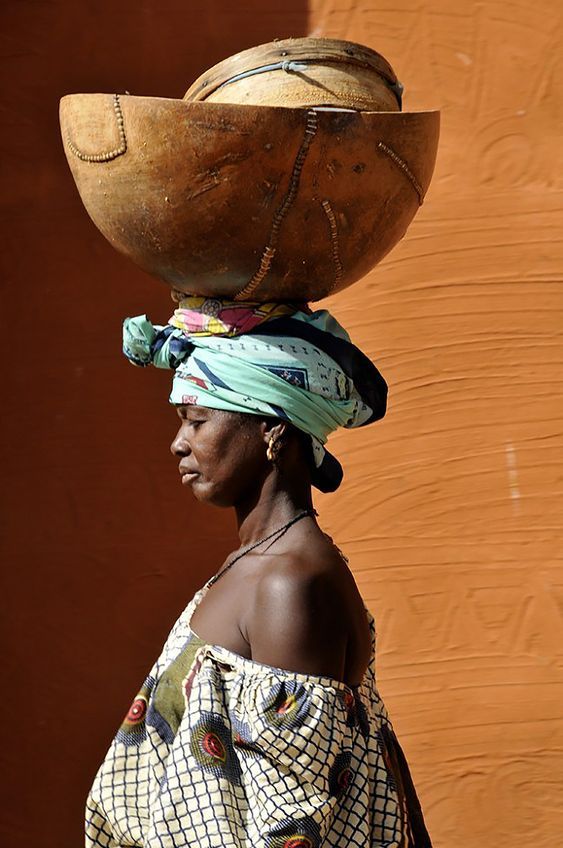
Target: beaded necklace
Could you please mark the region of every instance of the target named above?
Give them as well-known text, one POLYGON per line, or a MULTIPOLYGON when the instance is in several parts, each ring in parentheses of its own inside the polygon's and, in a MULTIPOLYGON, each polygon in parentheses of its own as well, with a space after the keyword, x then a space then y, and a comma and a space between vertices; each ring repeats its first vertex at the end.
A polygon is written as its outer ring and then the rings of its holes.
POLYGON ((248 546, 244 550, 238 554, 220 571, 211 578, 207 585, 210 587, 229 569, 240 559, 245 555, 263 543, 275 537, 273 544, 294 524, 298 521, 307 516, 316 516, 319 514, 313 509, 307 509, 296 516, 280 528, 277 529, 267 536, 248 546))

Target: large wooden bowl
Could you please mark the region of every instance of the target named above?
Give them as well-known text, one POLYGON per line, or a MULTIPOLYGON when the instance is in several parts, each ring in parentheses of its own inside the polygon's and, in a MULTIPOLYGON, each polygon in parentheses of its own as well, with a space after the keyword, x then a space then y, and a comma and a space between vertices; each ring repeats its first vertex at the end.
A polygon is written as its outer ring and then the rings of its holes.
MULTIPOLYGON (((151 274, 188 293, 254 300, 316 300, 346 287, 369 272, 402 237, 424 197, 433 173, 439 130, 439 112, 348 111, 321 104, 295 108, 249 103, 249 76, 225 83, 226 76, 254 67, 245 52, 210 70, 193 85, 184 100, 102 94, 75 94, 61 99, 60 114, 63 143, 72 173, 88 214, 110 243, 151 274), (238 96, 245 104, 225 102, 241 84, 238 96)), ((398 109, 394 74, 379 55, 362 47, 352 69, 329 58, 324 89, 358 91, 362 103, 373 96, 376 108, 398 109), (370 54, 377 86, 358 79, 365 54, 370 54)), ((264 104, 265 76, 260 72, 260 85, 254 84, 259 104, 264 104)), ((272 49, 288 55, 285 42, 276 42, 266 59, 272 61, 272 49)), ((304 80, 305 89, 320 87, 318 66, 312 83, 304 80)), ((291 98, 304 96, 293 86, 291 98)))

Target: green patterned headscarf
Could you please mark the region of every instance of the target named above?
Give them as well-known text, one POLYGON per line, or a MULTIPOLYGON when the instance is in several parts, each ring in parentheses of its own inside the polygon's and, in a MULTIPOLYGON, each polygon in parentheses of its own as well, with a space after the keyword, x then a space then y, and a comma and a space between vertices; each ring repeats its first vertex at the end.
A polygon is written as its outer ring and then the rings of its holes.
POLYGON ((351 342, 347 333, 327 310, 310 311, 282 304, 231 304, 213 299, 187 298, 166 326, 153 325, 145 315, 124 320, 123 353, 136 365, 153 365, 174 370, 170 403, 191 404, 230 411, 278 417, 289 422, 310 436, 314 461, 312 483, 323 491, 334 491, 342 479, 341 465, 323 448, 330 433, 340 426, 348 428, 363 426, 385 415, 387 386, 374 365, 351 342), (239 322, 249 326, 248 311, 253 311, 254 327, 239 334, 233 333, 235 306, 239 322), (200 318, 212 312, 213 324, 211 330, 200 318), (230 309, 231 320, 220 320, 226 313, 230 309))

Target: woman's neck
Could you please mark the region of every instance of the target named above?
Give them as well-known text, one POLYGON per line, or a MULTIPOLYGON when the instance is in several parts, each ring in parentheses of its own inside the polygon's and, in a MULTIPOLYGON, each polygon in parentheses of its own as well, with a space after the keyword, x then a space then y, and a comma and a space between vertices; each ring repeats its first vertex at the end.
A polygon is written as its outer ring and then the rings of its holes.
POLYGON ((279 479, 275 479, 277 475, 272 475, 264 483, 260 492, 255 494, 253 498, 235 506, 239 534, 241 545, 247 545, 257 541, 282 526, 303 511, 313 509, 311 490, 310 484, 299 481, 292 486, 279 486, 279 479))

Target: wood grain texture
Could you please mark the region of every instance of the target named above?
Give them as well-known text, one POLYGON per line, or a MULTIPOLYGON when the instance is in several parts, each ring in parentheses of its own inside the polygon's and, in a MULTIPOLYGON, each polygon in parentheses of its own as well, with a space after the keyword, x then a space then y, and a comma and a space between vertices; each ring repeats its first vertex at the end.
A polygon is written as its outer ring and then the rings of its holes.
POLYGON ((553 848, 563 833, 563 593, 562 560, 563 470, 562 231, 563 185, 560 88, 562 63, 560 4, 544 0, 532 6, 523 2, 399 2, 385 9, 364 0, 311 0, 311 34, 360 40, 387 57, 405 86, 405 110, 441 108, 442 126, 437 168, 427 200, 404 240, 368 278, 326 303, 379 366, 390 385, 389 417, 376 426, 332 436, 330 446, 345 465, 345 480, 338 494, 316 498, 324 523, 349 556, 360 588, 378 621, 380 687, 410 761, 436 848, 504 848, 518 843, 553 848))

